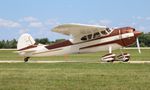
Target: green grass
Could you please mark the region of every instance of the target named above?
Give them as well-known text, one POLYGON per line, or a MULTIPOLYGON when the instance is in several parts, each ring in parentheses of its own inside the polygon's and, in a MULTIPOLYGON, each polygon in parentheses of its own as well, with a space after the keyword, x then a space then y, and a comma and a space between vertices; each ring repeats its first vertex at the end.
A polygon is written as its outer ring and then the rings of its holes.
MULTIPOLYGON (((80 61, 95 62, 99 62, 101 56, 102 56, 108 53, 109 52, 96 52, 98 53, 83 54, 75 54, 64 56, 57 56, 41 57, 33 57, 29 60, 56 60, 60 61, 58 60, 62 61, 64 60, 73 61, 80 61)), ((132 54, 131 55, 131 60, 134 61, 149 61, 150 59, 150 54, 149 56, 150 49, 144 49, 140 50, 143 52, 140 54, 138 53, 137 49, 126 49, 122 51, 125 52, 132 54)), ((13 53, 16 51, 12 50, 0 50, 0 60, 23 60, 23 57, 19 56, 17 53, 13 53)), ((120 54, 120 50, 116 50, 112 52, 115 53, 118 55, 120 54)))
POLYGON ((124 64, 120 63, 116 64, 110 64, 112 63, 106 64, 86 63, 67 63, 47 64, 43 64, 23 63, 18 63, 12 64, 2 63, 4 64, 0 64, 0 90, 149 90, 150 86, 150 65, 148 64, 124 64))
MULTIPOLYGON (((66 56, 40 57, 34 57, 30 59, 33 60, 65 60, 93 62, 91 63, 53 63, 49 64, 47 63, 43 64, 37 63, 0 63, 0 90, 149 90, 150 86, 150 64, 140 64, 118 63, 96 63, 94 62, 99 62, 100 56, 101 56, 107 53, 108 52, 96 52, 98 53, 86 54, 75 54, 66 56)), ((150 49, 144 50, 143 48, 142 53, 143 54, 138 54, 137 50, 122 50, 131 54, 131 60, 143 60, 145 61, 150 59, 150 54, 149 56, 150 49)), ((23 60, 23 57, 21 57, 15 53, 14 54, 14 50, 0 50, 0 60, 23 60)), ((117 50, 113 53, 120 54, 119 50, 117 50)))

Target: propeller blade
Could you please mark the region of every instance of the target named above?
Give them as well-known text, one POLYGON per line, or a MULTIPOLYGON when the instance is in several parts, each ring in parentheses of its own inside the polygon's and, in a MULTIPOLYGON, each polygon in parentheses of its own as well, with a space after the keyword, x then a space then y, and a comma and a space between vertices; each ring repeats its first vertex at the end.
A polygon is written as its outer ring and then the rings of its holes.
POLYGON ((140 54, 141 54, 140 46, 138 37, 136 40, 137 43, 137 47, 140 54))

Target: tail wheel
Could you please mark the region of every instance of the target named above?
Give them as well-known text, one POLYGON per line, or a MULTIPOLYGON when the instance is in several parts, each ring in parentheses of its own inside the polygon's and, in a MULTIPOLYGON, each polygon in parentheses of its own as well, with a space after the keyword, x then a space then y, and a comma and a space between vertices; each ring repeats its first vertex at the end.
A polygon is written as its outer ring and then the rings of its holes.
POLYGON ((128 53, 123 53, 117 56, 118 60, 125 62, 129 61, 130 59, 130 54, 128 53))
POLYGON ((115 61, 116 54, 110 53, 108 54, 107 54, 103 56, 102 55, 101 61, 106 62, 111 62, 115 61))
POLYGON ((26 57, 25 59, 24 57, 24 62, 28 62, 28 61, 30 57, 26 57))

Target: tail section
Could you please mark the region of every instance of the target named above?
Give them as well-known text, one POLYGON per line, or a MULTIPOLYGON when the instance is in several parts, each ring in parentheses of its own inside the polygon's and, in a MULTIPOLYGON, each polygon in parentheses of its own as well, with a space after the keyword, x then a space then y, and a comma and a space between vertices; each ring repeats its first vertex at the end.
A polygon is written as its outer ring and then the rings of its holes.
POLYGON ((31 35, 26 33, 27 34, 22 34, 19 39, 18 42, 17 46, 17 50, 19 50, 27 47, 35 44, 35 42, 31 35))

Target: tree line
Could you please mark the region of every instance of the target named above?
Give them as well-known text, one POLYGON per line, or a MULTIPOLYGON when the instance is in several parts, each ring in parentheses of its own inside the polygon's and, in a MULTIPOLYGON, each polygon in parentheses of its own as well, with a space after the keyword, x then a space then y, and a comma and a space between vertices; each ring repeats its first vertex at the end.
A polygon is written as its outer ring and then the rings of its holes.
POLYGON ((144 34, 143 32, 142 35, 139 36, 139 42, 141 47, 150 47, 150 32, 144 34))
MULTIPOLYGON (((10 49, 17 48, 17 40, 15 39, 11 40, 1 40, 0 43, 0 49, 10 49)), ((48 38, 42 38, 40 39, 35 39, 36 44, 40 44, 38 43, 43 44, 52 44, 64 41, 66 39, 58 39, 54 41, 49 41, 48 38)))
MULTIPOLYGON (((15 39, 11 40, 1 40, 0 43, 0 48, 2 49, 5 48, 3 49, 7 48, 9 49, 13 48, 17 48, 17 40, 15 39)), ((141 48, 142 47, 150 47, 150 32, 148 33, 141 33, 143 34, 139 36, 139 40, 141 48)), ((49 41, 49 39, 47 38, 43 38, 39 39, 35 39, 37 45, 38 43, 45 44, 52 44, 60 42, 66 40, 64 39, 58 39, 54 41, 49 41)), ((131 47, 135 47, 136 45, 136 43, 131 46, 131 47)))

